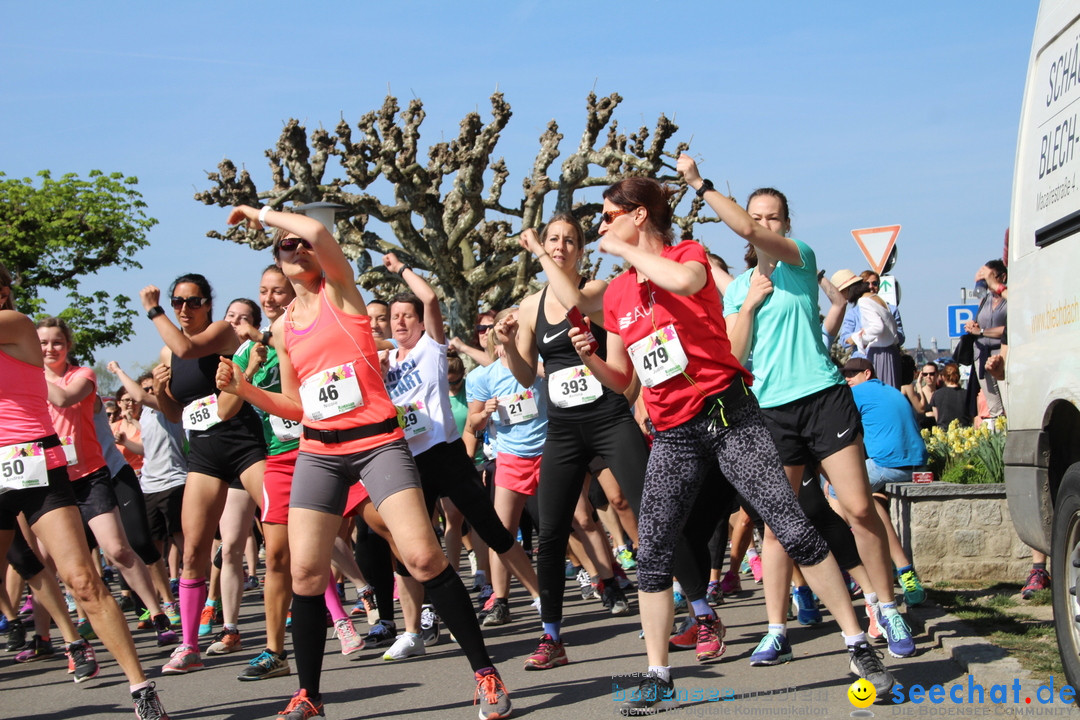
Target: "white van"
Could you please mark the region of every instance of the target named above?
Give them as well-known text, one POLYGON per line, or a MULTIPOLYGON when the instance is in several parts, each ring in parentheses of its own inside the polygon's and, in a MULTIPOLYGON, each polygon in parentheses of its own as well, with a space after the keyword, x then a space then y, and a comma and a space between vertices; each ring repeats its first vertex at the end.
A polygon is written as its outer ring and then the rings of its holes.
POLYGON ((1020 538, 1029 545, 1050 554, 1055 620, 1060 654, 1070 686, 1080 685, 1080 605, 1075 594, 1080 576, 1080 186, 1080 3, 1076 0, 1043 0, 1040 6, 1026 80, 1013 183, 1008 257, 1007 398, 1008 433, 1005 454, 1005 475, 1010 513, 1020 538))

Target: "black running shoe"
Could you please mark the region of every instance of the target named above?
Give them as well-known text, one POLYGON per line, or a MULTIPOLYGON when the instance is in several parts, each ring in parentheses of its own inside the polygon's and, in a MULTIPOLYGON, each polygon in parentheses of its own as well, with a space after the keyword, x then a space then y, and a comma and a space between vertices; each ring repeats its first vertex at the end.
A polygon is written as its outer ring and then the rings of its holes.
POLYGON ((7 641, 5 649, 9 652, 16 652, 23 649, 26 645, 26 629, 21 619, 16 618, 15 620, 9 622, 7 641))
POLYGON ((892 688, 895 681, 892 675, 885 667, 882 661, 883 656, 881 652, 875 649, 865 641, 849 648, 849 668, 851 672, 871 683, 874 687, 878 697, 884 697, 892 688))
POLYGON ((99 668, 92 645, 84 639, 68 645, 67 653, 74 668, 74 683, 81 683, 98 675, 99 668))
POLYGON ((143 688, 132 693, 132 699, 138 720, 169 720, 169 717, 164 709, 156 692, 155 682, 151 682, 143 688))
POLYGON ((678 707, 673 681, 663 679, 651 673, 640 682, 637 688, 624 691, 627 699, 620 708, 621 714, 629 716, 650 715, 678 707))

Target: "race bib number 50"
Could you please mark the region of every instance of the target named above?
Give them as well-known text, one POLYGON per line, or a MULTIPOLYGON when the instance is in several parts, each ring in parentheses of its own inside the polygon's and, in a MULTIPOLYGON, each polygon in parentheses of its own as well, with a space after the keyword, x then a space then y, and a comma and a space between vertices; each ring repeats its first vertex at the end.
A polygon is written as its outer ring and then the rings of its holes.
POLYGON ((44 449, 41 443, 26 443, 7 446, 0 448, 0 487, 16 490, 48 486, 47 463, 44 449))

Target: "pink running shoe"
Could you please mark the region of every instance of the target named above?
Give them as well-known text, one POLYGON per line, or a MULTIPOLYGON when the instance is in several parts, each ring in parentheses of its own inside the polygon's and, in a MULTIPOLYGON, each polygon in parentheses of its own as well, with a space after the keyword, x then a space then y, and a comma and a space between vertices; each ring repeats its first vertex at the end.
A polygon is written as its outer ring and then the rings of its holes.
POLYGON ((341 645, 341 653, 346 656, 350 655, 363 649, 365 645, 364 639, 358 635, 351 621, 347 618, 343 618, 335 622, 335 633, 339 640, 341 645))
POLYGON ((699 663, 712 663, 720 660, 726 649, 723 639, 726 630, 719 618, 715 616, 702 615, 697 617, 696 655, 699 663))
POLYGON ((883 632, 877 620, 877 614, 871 604, 867 602, 864 603, 865 609, 865 613, 868 619, 869 623, 868 629, 866 634, 869 639, 876 641, 880 640, 883 636, 883 632))
POLYGON ((762 564, 760 555, 756 555, 749 560, 755 584, 761 584, 763 575, 762 572, 762 564))
POLYGON ((731 570, 729 570, 722 578, 720 584, 721 591, 726 595, 728 595, 741 592, 741 581, 737 573, 731 570))
POLYGON ((162 671, 165 674, 184 674, 204 668, 199 652, 189 645, 180 645, 173 652, 168 662, 163 666, 162 671))

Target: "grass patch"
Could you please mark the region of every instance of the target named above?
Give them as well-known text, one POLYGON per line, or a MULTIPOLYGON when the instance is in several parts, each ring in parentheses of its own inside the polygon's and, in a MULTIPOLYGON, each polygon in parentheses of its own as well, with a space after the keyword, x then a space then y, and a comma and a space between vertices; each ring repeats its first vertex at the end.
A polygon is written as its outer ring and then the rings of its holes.
POLYGON ((1016 600, 1021 585, 1004 583, 989 587, 959 583, 947 586, 939 583, 927 590, 929 598, 945 610, 968 623, 977 633, 1008 652, 1020 662, 1022 666, 1044 680, 1051 676, 1064 679, 1064 674, 1057 648, 1055 629, 1052 621, 1039 620, 1024 611, 1027 605, 1052 605, 1051 590, 1040 591, 1022 604, 1016 600))
POLYGON ((1036 590, 1026 602, 1031 605, 1050 606, 1053 604, 1052 597, 1052 590, 1050 589, 1036 590))

